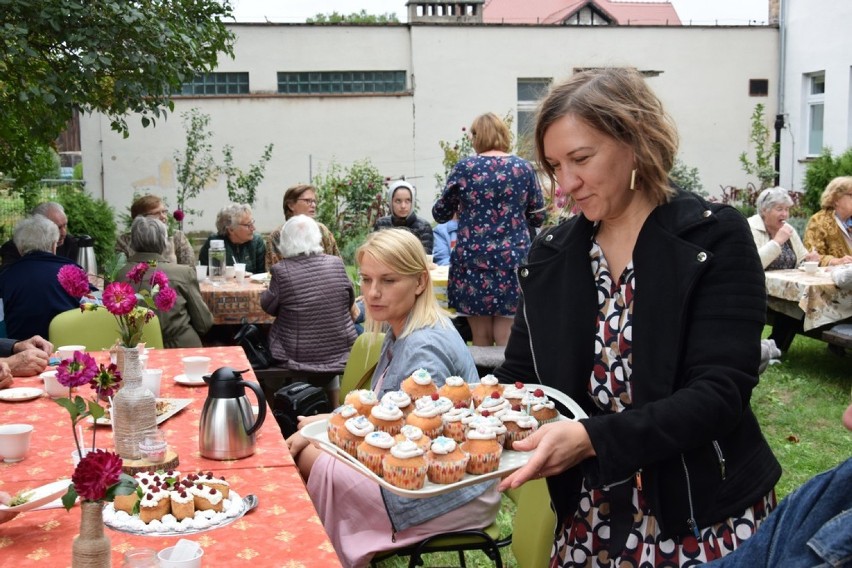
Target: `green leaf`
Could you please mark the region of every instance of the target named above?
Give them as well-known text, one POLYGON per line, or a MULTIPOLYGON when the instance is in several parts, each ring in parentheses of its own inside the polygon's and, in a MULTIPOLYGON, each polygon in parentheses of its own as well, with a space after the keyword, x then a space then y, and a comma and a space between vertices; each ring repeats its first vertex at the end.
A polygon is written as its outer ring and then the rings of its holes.
POLYGON ((106 500, 110 502, 114 500, 115 496, 120 495, 129 495, 136 492, 138 483, 133 478, 126 474, 121 474, 118 482, 109 487, 106 493, 106 500))
POLYGON ((93 419, 97 420, 101 418, 105 415, 105 409, 99 405, 96 401, 92 400, 89 404, 89 413, 93 418, 93 419))
POLYGON ((76 502, 78 495, 75 488, 72 483, 68 488, 67 492, 63 495, 62 500, 63 505, 66 510, 70 510, 76 502))

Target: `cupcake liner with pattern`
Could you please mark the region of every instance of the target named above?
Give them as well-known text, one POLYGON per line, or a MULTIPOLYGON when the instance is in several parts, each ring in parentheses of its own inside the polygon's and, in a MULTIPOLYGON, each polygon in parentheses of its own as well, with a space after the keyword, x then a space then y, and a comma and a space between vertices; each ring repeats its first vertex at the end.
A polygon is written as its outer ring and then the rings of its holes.
POLYGON ((391 484, 402 489, 411 490, 415 490, 422 489, 425 483, 428 466, 424 462, 421 467, 413 466, 397 466, 389 465, 387 461, 383 461, 383 476, 386 481, 391 484))
POLYGON ((380 477, 383 477, 383 468, 382 466, 385 454, 383 453, 372 453, 361 450, 360 447, 356 450, 358 461, 364 465, 374 473, 380 477))
POLYGON ((465 473, 469 458, 466 454, 462 460, 446 461, 428 460, 427 478, 430 482, 438 484, 449 484, 461 481, 465 473))

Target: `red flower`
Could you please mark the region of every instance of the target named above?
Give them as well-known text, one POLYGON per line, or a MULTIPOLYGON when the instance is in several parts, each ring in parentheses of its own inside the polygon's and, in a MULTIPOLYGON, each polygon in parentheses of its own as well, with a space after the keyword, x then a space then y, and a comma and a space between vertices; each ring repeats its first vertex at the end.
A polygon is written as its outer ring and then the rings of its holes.
POLYGON ((150 285, 153 287, 159 285, 161 289, 168 287, 169 283, 169 280, 167 276, 164 272, 157 270, 159 271, 155 271, 150 280, 150 285))
POLYGON ((68 264, 59 269, 57 276, 58 280, 65 291, 70 295, 76 298, 81 298, 89 293, 89 286, 88 277, 85 271, 76 265, 68 264))
POLYGON ((145 273, 150 266, 146 263, 139 263, 132 269, 126 275, 128 280, 137 284, 141 283, 145 273))
POLYGON ((72 359, 63 360, 57 368, 57 380, 63 385, 69 388, 78 387, 89 383, 96 374, 98 368, 94 358, 83 352, 75 351, 72 359))
POLYGON ((181 222, 185 217, 185 213, 181 209, 177 209, 173 212, 173 216, 176 221, 181 222))
POLYGON ((117 391, 121 380, 121 375, 116 365, 112 363, 107 366, 100 364, 97 372, 90 382, 90 387, 96 390, 100 397, 108 397, 114 395, 117 391))
POLYGON ((99 501, 104 499, 109 488, 119 481, 122 470, 122 460, 118 455, 100 449, 88 453, 78 464, 72 476, 72 482, 77 493, 81 498, 87 501, 99 501))
POLYGON ((176 301, 177 295, 174 289, 167 287, 165 287, 160 289, 159 293, 155 296, 154 300, 155 304, 160 311, 165 312, 171 310, 176 301))
POLYGON ((103 303, 111 314, 118 316, 124 316, 130 313, 136 305, 137 301, 135 291, 131 285, 125 282, 113 282, 106 287, 103 293, 103 303))

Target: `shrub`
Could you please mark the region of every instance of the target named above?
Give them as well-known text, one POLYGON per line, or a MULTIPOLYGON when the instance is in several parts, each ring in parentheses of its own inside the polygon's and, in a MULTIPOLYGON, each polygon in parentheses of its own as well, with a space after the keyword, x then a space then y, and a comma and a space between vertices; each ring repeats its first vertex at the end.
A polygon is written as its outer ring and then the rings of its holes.
POLYGON ((96 258, 99 266, 105 266, 110 258, 114 256, 116 236, 116 224, 113 210, 103 199, 96 199, 84 191, 72 185, 68 185, 58 188, 56 195, 56 201, 63 205, 68 221, 68 232, 75 235, 87 234, 94 238, 94 246, 96 258))
POLYGON ((830 181, 836 177, 852 175, 852 147, 838 157, 832 157, 830 148, 825 148, 820 156, 808 164, 804 179, 804 193, 803 204, 810 214, 820 210, 820 201, 822 193, 830 181))
POLYGON ((704 197, 709 196, 703 188, 699 175, 699 170, 694 167, 690 167, 678 158, 676 158, 675 163, 669 174, 670 178, 683 190, 695 193, 704 197))
POLYGON ((779 148, 778 144, 770 141, 770 132, 764 118, 764 107, 763 103, 757 103, 751 117, 750 141, 754 150, 754 161, 750 160, 746 152, 741 153, 739 159, 743 170, 750 175, 756 176, 759 181, 759 190, 774 186, 777 173, 774 166, 774 157, 777 153, 779 148))
POLYGON ((377 217, 383 215, 383 178, 376 167, 367 159, 353 163, 348 169, 332 161, 326 172, 315 176, 313 182, 317 189, 317 221, 324 223, 333 233, 342 252, 353 242, 360 243, 363 238, 372 228, 377 217))

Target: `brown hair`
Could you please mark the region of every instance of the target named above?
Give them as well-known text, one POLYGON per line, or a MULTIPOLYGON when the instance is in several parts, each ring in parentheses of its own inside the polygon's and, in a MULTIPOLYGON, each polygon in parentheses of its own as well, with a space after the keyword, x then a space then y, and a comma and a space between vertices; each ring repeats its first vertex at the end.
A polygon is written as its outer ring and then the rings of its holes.
POLYGON ((667 175, 673 166, 678 146, 678 135, 674 123, 664 110, 661 102, 649 87, 641 74, 633 68, 607 68, 578 73, 551 88, 539 107, 536 119, 535 138, 537 157, 541 169, 555 182, 555 171, 545 158, 543 141, 545 133, 552 124, 566 115, 572 115, 596 130, 630 147, 634 151, 637 187, 649 191, 657 203, 667 202, 674 194, 667 175))
POLYGON ((471 126, 470 131, 474 150, 478 153, 496 150, 509 153, 511 149, 511 135, 508 128, 502 119, 493 113, 489 112, 481 115, 475 118, 471 126))
POLYGON ((826 187, 821 196, 820 206, 824 209, 834 209, 839 198, 848 193, 852 193, 852 176, 842 176, 832 179, 826 187))
POLYGON ((317 188, 310 184, 299 184, 292 186, 286 190, 283 199, 283 208, 285 216, 285 219, 289 219, 294 214, 291 208, 300 197, 307 191, 312 191, 317 192, 317 188))
POLYGON ((162 203, 162 199, 159 196, 147 194, 138 198, 132 203, 130 211, 131 220, 141 215, 148 215, 153 210, 160 207, 162 203))

